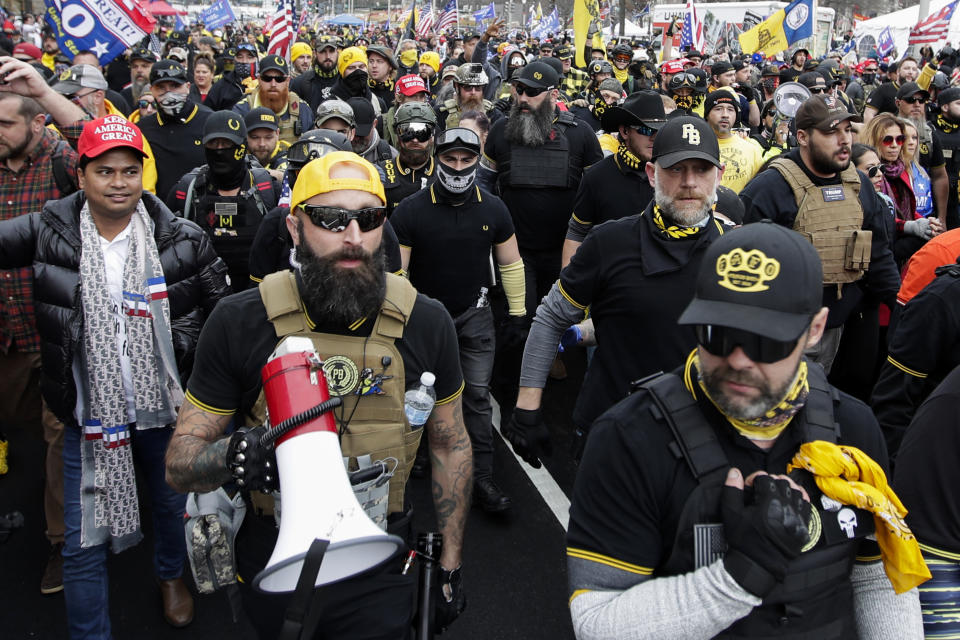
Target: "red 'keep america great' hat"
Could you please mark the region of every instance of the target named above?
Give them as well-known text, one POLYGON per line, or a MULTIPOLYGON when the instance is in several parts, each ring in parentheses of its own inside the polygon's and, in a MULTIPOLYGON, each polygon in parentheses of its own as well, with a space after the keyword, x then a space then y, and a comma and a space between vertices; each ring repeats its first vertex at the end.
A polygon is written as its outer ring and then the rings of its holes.
POLYGON ((85 125, 78 142, 78 154, 82 157, 92 159, 108 151, 118 148, 129 148, 135 151, 143 157, 147 155, 143 150, 143 135, 137 126, 121 116, 115 115, 109 115, 89 122, 85 125))

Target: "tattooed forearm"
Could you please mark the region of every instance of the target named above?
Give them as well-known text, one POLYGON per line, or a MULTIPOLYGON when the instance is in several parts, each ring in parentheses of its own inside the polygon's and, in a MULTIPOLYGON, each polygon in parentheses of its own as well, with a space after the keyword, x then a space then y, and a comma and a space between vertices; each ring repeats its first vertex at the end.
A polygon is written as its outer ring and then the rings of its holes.
POLYGON ((181 408, 175 432, 171 438, 166 455, 166 479, 168 484, 179 492, 195 491, 202 492, 213 491, 231 478, 230 472, 226 466, 226 456, 228 441, 223 435, 232 416, 223 416, 207 412, 187 401, 181 408))
POLYGON ((436 407, 427 425, 427 429, 433 466, 432 487, 433 499, 439 528, 444 537, 444 545, 441 563, 450 570, 459 565, 466 518, 471 500, 473 463, 471 445, 463 420, 461 399, 457 399, 449 404, 436 407))

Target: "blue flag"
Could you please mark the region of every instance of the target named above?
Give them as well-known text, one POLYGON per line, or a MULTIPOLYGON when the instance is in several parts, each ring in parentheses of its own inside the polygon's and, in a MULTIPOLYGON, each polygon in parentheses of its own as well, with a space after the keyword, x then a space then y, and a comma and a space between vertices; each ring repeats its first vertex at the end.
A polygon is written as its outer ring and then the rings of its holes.
POLYGON ((96 53, 101 64, 106 64, 151 33, 157 20, 137 3, 123 0, 46 0, 45 20, 57 39, 60 51, 71 58, 83 49, 96 53))
POLYGON ((887 56, 893 49, 895 45, 893 36, 888 25, 879 35, 877 41, 877 53, 882 57, 887 56))
POLYGON ((495 7, 493 1, 489 5, 478 11, 474 12, 474 18, 478 21, 492 19, 496 17, 495 11, 495 7))
POLYGON ((809 37, 813 36, 814 20, 813 0, 796 0, 784 9, 785 14, 782 26, 788 45, 809 37))
POLYGON ((207 29, 212 29, 219 28, 236 20, 236 17, 229 0, 217 0, 200 13, 200 19, 204 24, 207 29))

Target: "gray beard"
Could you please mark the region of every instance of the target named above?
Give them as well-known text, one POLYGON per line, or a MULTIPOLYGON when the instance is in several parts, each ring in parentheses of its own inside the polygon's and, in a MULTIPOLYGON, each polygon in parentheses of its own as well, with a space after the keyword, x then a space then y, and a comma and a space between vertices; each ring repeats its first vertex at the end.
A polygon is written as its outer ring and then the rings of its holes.
POLYGON ((131 85, 131 92, 134 102, 140 101, 139 100, 144 91, 148 88, 149 84, 148 82, 144 82, 141 84, 134 81, 131 85))
POLYGON ((692 226, 701 222, 709 215, 716 200, 716 184, 711 194, 706 199, 703 206, 694 211, 679 211, 675 205, 676 198, 666 195, 660 183, 658 172, 655 176, 655 190, 654 197, 662 215, 667 222, 681 226, 692 226))
MULTIPOLYGON (((755 420, 761 418, 768 411, 776 407, 785 396, 796 377, 796 369, 783 388, 773 389, 761 378, 756 378, 744 372, 737 372, 723 365, 712 371, 699 370, 699 377, 711 398, 727 417, 739 420, 755 420), (721 384, 723 380, 754 385, 758 386, 762 394, 746 405, 736 405, 722 391, 721 384)), ((798 369, 800 361, 796 362, 798 369)))
POLYGON ((303 239, 303 222, 298 220, 299 235, 301 240, 295 251, 297 266, 305 285, 302 294, 310 309, 319 315, 315 321, 324 325, 348 326, 360 318, 368 317, 379 308, 385 296, 386 280, 384 269, 385 258, 382 246, 371 254, 358 248, 354 250, 346 249, 329 256, 318 256, 303 239), (351 270, 340 269, 335 263, 344 258, 364 260, 364 264, 351 270))
POLYGON ((540 107, 530 112, 525 113, 520 111, 519 103, 515 103, 512 107, 505 128, 505 134, 508 141, 514 144, 531 147, 539 147, 545 144, 551 131, 554 117, 554 108, 549 100, 544 100, 540 107))

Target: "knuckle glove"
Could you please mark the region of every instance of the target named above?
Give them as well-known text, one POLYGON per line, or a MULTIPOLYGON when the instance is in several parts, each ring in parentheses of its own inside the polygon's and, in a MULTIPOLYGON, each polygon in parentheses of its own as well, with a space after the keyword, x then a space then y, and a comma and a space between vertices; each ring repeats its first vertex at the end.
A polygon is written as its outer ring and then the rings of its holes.
POLYGON ((266 427, 260 426, 255 428, 239 430, 232 434, 229 442, 226 462, 238 486, 245 490, 257 490, 266 492, 277 490, 279 486, 275 450, 273 446, 260 446, 260 438, 266 431, 266 427))
POLYGON ((446 630, 466 608, 467 601, 462 582, 462 575, 460 567, 449 572, 441 567, 439 574, 439 587, 436 591, 435 614, 436 628, 439 634, 446 630), (449 590, 449 600, 446 594, 449 590))
POLYGON ((528 410, 516 408, 513 413, 504 434, 516 453, 526 462, 536 469, 541 467, 540 458, 552 454, 552 447, 549 432, 542 419, 540 410, 528 410))
POLYGON ((786 577, 789 562, 798 556, 809 538, 808 526, 812 508, 799 491, 792 488, 786 480, 776 480, 767 476, 758 476, 754 482, 752 499, 744 500, 744 491, 731 487, 724 487, 721 500, 721 510, 725 535, 729 548, 724 560, 725 569, 743 588, 759 597, 763 597, 786 577))

